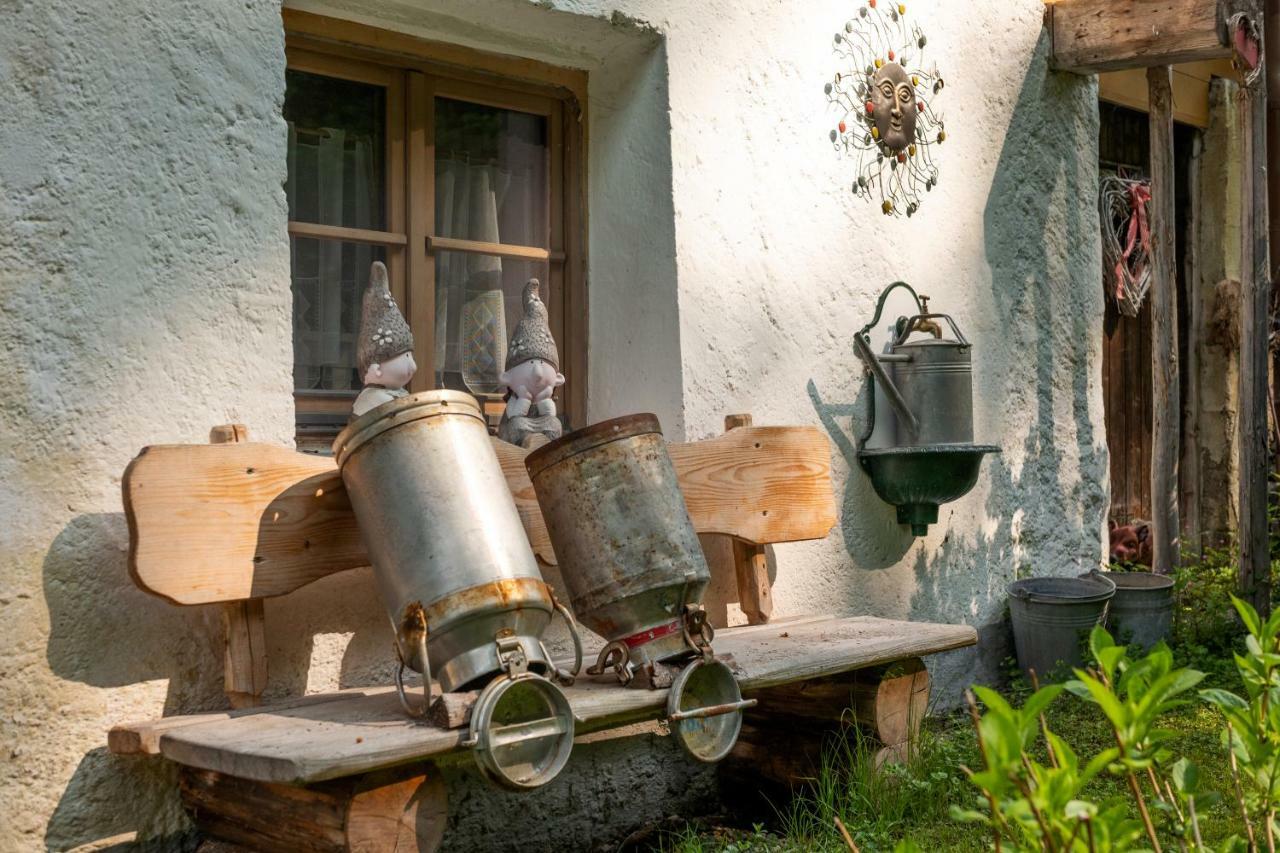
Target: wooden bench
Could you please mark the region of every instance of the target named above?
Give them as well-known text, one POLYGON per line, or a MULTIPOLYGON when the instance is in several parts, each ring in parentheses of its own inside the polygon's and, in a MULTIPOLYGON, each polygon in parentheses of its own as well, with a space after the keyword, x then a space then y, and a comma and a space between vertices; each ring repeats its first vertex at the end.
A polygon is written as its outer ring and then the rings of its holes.
MULTIPOLYGON (((243 426, 215 427, 211 444, 146 447, 125 471, 122 490, 130 532, 130 573, 140 587, 180 605, 223 604, 226 630, 225 687, 233 710, 118 725, 108 733, 109 749, 118 754, 158 753, 182 765, 181 796, 207 834, 262 850, 434 850, 443 836, 446 810, 444 787, 434 763, 461 751, 465 730, 421 724, 404 716, 391 686, 344 690, 261 705, 268 677, 263 602, 336 572, 368 565, 355 520, 333 460, 249 441, 243 426)), ((751 427, 749 416, 731 416, 723 437, 669 446, 694 524, 704 539, 713 574, 734 579, 748 625, 717 632, 715 650, 732 662, 745 694, 760 701, 747 715, 736 756, 777 780, 803 779, 823 734, 857 720, 894 756, 908 745, 928 702, 928 678, 920 657, 977 642, 973 628, 862 617, 811 616, 772 623, 765 545, 826 537, 835 520, 828 440, 812 427, 751 427), (807 742, 782 754, 769 743, 798 729, 811 733, 807 742)), ((604 676, 583 678, 566 690, 581 735, 663 717, 667 690, 626 689, 604 676)), ((531 546, 545 567, 556 562, 523 462, 526 451, 494 440, 531 546)))

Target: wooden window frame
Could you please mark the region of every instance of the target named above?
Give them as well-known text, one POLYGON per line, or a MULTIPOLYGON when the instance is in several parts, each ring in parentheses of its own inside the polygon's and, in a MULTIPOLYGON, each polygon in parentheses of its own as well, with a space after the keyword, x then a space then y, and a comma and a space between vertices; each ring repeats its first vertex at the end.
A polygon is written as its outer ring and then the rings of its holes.
MULTIPOLYGON (((290 236, 363 242, 385 246, 392 289, 414 333, 417 370, 410 391, 431 389, 435 380, 435 252, 459 251, 546 262, 548 270, 547 306, 567 383, 555 393, 558 405, 574 428, 587 423, 587 294, 585 253, 586 73, 526 59, 496 55, 286 8, 283 13, 288 68, 387 87, 387 231, 372 231, 289 221, 290 236), (544 116, 548 122, 548 248, 460 240, 434 234, 434 98, 438 96, 544 116)), ((349 406, 350 394, 294 391, 298 413, 335 411, 339 400, 349 406)))

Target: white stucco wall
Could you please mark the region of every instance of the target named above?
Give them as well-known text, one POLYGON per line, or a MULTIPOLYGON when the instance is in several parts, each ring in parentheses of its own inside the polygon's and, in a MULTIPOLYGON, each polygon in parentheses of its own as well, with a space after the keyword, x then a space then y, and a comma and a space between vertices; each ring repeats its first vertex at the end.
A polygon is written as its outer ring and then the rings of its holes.
MULTIPOLYGON (((673 438, 715 435, 726 412, 753 412, 757 423, 818 423, 832 436, 840 521, 828 541, 777 548, 777 613, 831 611, 968 622, 984 629, 990 662, 998 656, 1003 587, 1019 571, 1062 574, 1086 570, 1100 559, 1107 470, 1099 382, 1102 304, 1095 208, 1096 94, 1091 81, 1046 72, 1041 0, 1017 0, 998 6, 914 0, 948 84, 941 102, 950 138, 939 152, 941 182, 914 219, 889 219, 848 193, 852 166, 832 154, 823 84, 836 67, 830 37, 857 8, 849 2, 676 2, 672 0, 306 0, 297 6, 438 39, 589 69, 591 418, 655 410, 673 438), (970 496, 946 507, 927 539, 910 539, 853 463, 852 437, 862 415, 864 381, 848 344, 886 282, 904 277, 954 316, 974 343, 977 437, 1003 446, 970 496)), ((119 0, 109 14, 66 0, 17 7, 0 34, 0 342, 0 420, 9 450, 1 459, 0 625, 0 850, 61 849, 129 832, 175 841, 185 826, 164 764, 107 755, 104 733, 116 721, 221 706, 220 616, 216 608, 178 609, 135 590, 128 578, 118 478, 143 444, 205 441, 211 424, 245 421, 256 439, 288 443, 292 432, 289 262, 284 203, 283 42, 277 2, 119 0)), ((385 680, 388 633, 364 572, 320 582, 267 607, 272 693, 385 680)), ((945 696, 988 668, 967 651, 934 663, 935 682, 945 696)), ((597 749, 580 759, 595 774, 626 764, 597 749)), ((586 796, 566 779, 560 798, 586 796)), ((678 764, 659 748, 656 769, 678 764)))

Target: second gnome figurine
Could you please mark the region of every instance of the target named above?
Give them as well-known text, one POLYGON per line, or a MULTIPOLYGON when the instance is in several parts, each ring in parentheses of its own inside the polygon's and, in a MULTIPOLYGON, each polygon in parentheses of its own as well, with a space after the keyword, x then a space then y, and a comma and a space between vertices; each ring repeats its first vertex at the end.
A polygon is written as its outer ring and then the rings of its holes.
POLYGON ((498 438, 522 447, 531 448, 559 438, 563 431, 552 396, 554 389, 564 384, 566 378, 558 370, 558 352, 548 324, 548 312, 539 295, 540 282, 535 278, 528 281, 523 290, 523 314, 514 331, 508 348, 504 371, 498 379, 508 388, 507 402, 498 430, 498 438))
POLYGON ((390 291, 387 270, 383 263, 375 261, 372 265, 369 282, 363 296, 357 347, 357 366, 365 386, 353 404, 353 415, 358 417, 384 403, 407 395, 406 387, 418 369, 413 357, 414 338, 390 291))

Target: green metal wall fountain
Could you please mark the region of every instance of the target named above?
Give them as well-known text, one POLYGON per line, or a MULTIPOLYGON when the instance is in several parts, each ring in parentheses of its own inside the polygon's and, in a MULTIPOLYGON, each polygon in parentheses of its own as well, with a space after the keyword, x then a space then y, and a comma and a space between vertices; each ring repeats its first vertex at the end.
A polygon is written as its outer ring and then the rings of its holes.
POLYGON ((891 284, 880 294, 874 318, 854 336, 854 350, 867 367, 872 385, 868 392, 869 410, 865 432, 859 437, 858 459, 882 500, 896 506, 898 523, 910 526, 913 536, 925 536, 929 525, 937 522, 939 505, 967 495, 976 482, 984 454, 999 452, 998 446, 973 444, 971 347, 949 315, 928 312, 928 297, 919 295, 906 283, 900 281, 891 284), (887 353, 877 355, 872 351, 868 332, 878 324, 888 295, 897 288, 908 290, 917 305, 916 315, 898 318, 887 353), (889 446, 871 449, 866 446, 876 425, 875 385, 878 381, 890 405, 886 426, 889 446), (945 321, 955 338, 945 338, 940 321, 945 321))

